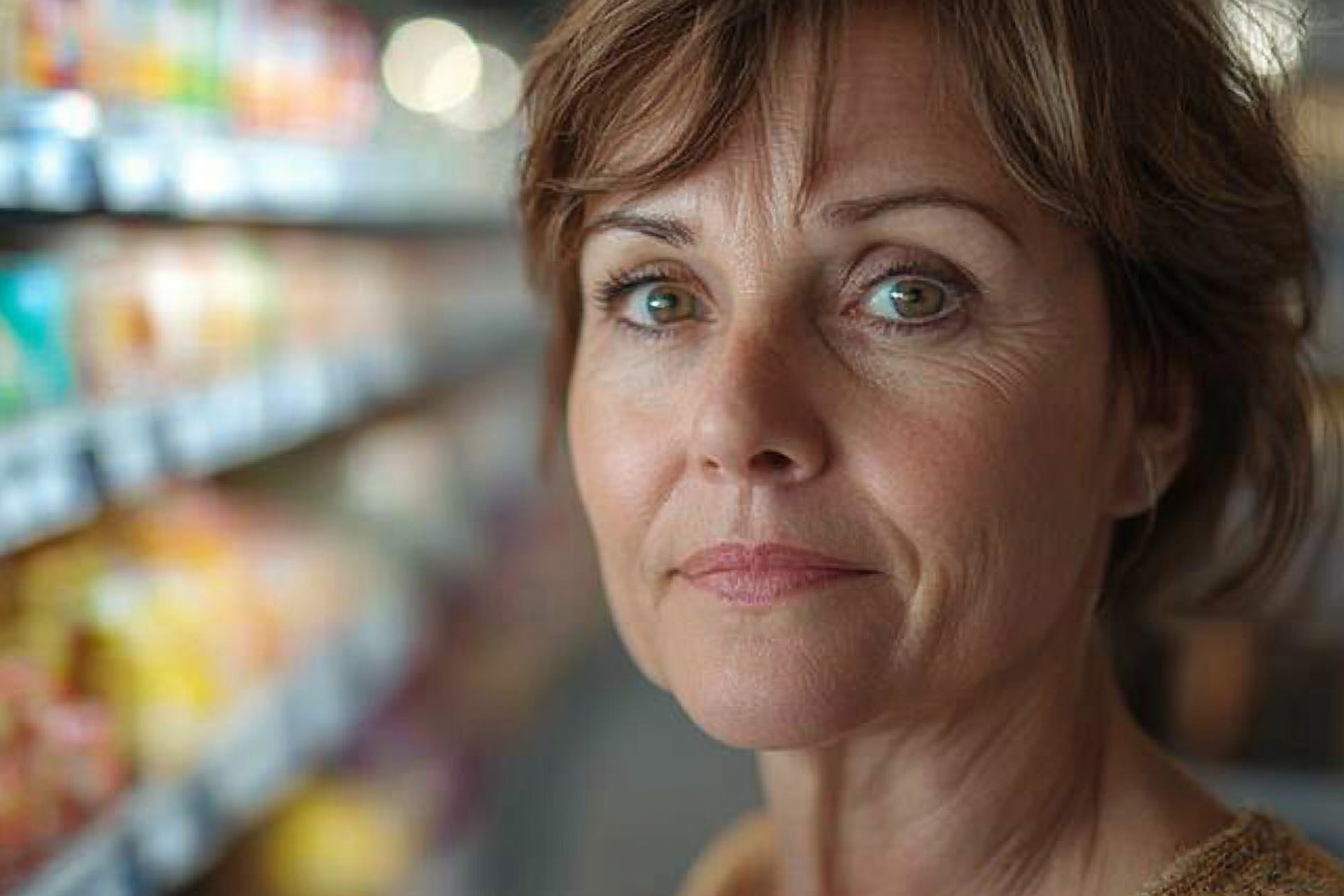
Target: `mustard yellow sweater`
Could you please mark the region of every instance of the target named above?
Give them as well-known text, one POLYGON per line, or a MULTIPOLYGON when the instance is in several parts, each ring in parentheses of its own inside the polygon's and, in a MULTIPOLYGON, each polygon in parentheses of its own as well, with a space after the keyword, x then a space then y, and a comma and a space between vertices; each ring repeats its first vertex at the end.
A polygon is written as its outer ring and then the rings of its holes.
MULTIPOLYGON (((1270 816, 1254 811, 1241 813, 1230 827, 1185 853, 1136 896, 1344 896, 1344 868, 1306 842, 1291 827, 1270 816)), ((713 844, 692 870, 678 896, 771 896, 774 859, 770 827, 764 815, 754 815, 737 824, 713 844)))

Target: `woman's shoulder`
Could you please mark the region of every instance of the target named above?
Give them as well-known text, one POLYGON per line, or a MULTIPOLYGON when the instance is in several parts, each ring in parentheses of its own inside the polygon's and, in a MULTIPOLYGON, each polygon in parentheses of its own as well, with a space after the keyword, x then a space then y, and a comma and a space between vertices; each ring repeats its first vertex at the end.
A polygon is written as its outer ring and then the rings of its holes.
POLYGON ((775 864, 773 832, 765 812, 757 812, 745 816, 719 835, 701 855, 685 879, 676 896, 768 896, 773 889, 775 864))
MULTIPOLYGON (((1245 811, 1226 829, 1179 856, 1156 881, 1143 889, 1137 896, 1344 896, 1344 867, 1309 843, 1291 826, 1265 812, 1245 811)), ((768 896, 774 888, 774 848, 770 824, 763 812, 744 817, 713 841, 691 870, 677 896, 768 896)))
POLYGON ((1260 811, 1244 811, 1228 828, 1180 856, 1155 882, 1144 889, 1139 896, 1293 896, 1344 896, 1344 867, 1304 839, 1293 827, 1271 815, 1260 811))

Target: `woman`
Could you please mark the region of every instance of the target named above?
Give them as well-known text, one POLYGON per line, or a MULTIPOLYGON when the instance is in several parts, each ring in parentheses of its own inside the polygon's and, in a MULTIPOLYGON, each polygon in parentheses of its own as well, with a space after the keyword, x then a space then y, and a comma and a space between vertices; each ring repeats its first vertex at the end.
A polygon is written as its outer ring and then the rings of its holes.
POLYGON ((744 821, 691 873, 686 893, 791 896, 917 894, 1344 893, 1342 871, 1269 816, 1232 813, 1181 772, 1133 723, 1116 685, 1105 621, 1193 605, 1198 594, 1258 593, 1273 579, 1301 526, 1312 477, 1301 344, 1317 301, 1307 206, 1269 91, 1237 56, 1226 28, 1208 0, 906 0, 578 0, 540 45, 528 82, 530 135, 520 195, 532 272, 557 313, 552 377, 615 619, 636 663, 716 739, 758 752, 769 817, 744 821), (1235 537, 1215 550, 1213 532, 1237 486, 1248 496, 1235 537))

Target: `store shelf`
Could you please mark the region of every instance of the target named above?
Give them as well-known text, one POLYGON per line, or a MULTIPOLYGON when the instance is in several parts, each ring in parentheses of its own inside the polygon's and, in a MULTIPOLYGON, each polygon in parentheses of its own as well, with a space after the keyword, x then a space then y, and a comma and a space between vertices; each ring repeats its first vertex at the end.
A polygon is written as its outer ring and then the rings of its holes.
POLYGON ((356 146, 238 137, 211 121, 169 109, 159 111, 148 126, 141 115, 128 127, 91 95, 76 91, 0 95, 0 211, 61 215, 102 214, 236 222, 374 227, 501 226, 508 221, 507 162, 513 155, 493 139, 436 143, 414 150, 378 145, 356 146))
POLYGON ((208 754, 193 771, 174 781, 146 784, 130 792, 116 809, 78 838, 10 896, 149 896, 174 890, 199 874, 247 827, 297 785, 322 760, 345 741, 364 715, 398 684, 414 651, 417 628, 412 600, 382 594, 373 609, 330 648, 303 662, 290 678, 271 690, 259 693, 228 720, 208 754))
POLYGON ((201 387, 178 390, 160 399, 56 411, 0 431, 0 552, 11 552, 84 524, 106 506, 151 493, 172 479, 205 477, 286 450, 349 423, 386 402, 409 393, 423 379, 417 356, 402 346, 367 346, 337 354, 295 353, 250 372, 201 387))

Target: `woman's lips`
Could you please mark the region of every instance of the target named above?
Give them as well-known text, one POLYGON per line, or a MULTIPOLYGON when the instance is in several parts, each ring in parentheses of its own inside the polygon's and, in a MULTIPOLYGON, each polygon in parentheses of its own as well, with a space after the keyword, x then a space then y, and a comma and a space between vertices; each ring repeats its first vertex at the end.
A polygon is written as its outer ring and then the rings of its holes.
POLYGON ((749 606, 766 606, 803 591, 813 590, 839 581, 873 574, 873 570, 862 568, 844 560, 779 544, 744 545, 740 544, 721 544, 693 554, 682 563, 677 571, 695 586, 710 592, 731 603, 749 606))

